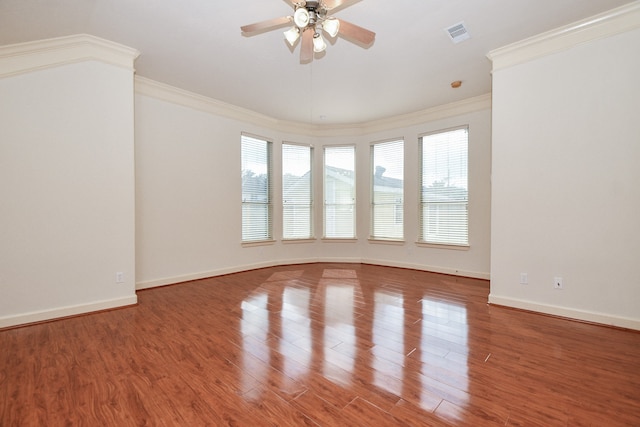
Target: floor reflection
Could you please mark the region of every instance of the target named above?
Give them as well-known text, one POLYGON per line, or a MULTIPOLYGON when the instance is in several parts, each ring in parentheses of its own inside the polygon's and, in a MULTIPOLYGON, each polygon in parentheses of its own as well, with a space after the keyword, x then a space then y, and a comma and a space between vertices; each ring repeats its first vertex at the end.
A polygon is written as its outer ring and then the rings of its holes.
POLYGON ((312 344, 311 327, 311 321, 309 316, 310 294, 310 290, 306 288, 287 286, 285 283, 283 293, 283 301, 281 314, 282 338, 280 341, 280 352, 287 357, 284 358, 284 373, 294 379, 300 375, 307 374, 299 369, 299 366, 305 367, 309 367, 311 363, 311 353, 307 351, 297 351, 292 345, 299 346, 303 349, 311 348, 312 344))
POLYGON ((441 390, 453 385, 455 392, 460 391, 455 398, 457 405, 448 405, 447 410, 448 415, 455 419, 462 416, 461 412, 468 401, 468 334, 467 311, 466 306, 446 301, 438 300, 426 295, 421 300, 422 313, 421 342, 421 355, 422 367, 421 371, 425 379, 422 390, 430 395, 434 389, 442 394, 441 390))
POLYGON ((354 371, 355 358, 348 356, 354 354, 356 341, 354 318, 355 290, 358 281, 354 279, 321 279, 317 291, 323 293, 324 307, 324 317, 323 321, 324 343, 323 374, 329 379, 341 378, 343 382, 351 381, 343 376, 336 368, 343 370, 350 374, 354 371), (339 346, 339 351, 335 349, 339 346))
POLYGON ((389 381, 388 377, 403 380, 404 360, 404 309, 403 305, 404 301, 402 293, 395 291, 376 291, 374 299, 373 332, 373 339, 374 347, 372 347, 374 376, 373 384, 399 396, 402 394, 402 384, 397 381, 389 381))
POLYGON ((267 309, 268 297, 268 293, 255 293, 241 303, 242 315, 241 321, 242 341, 243 350, 242 353, 242 389, 249 389, 255 380, 262 381, 267 377, 268 365, 259 361, 253 356, 254 352, 254 346, 263 347, 269 333, 269 313, 267 309))
POLYGON ((323 269, 320 279, 307 280, 302 269, 275 272, 242 302, 241 330, 243 342, 245 382, 304 381, 310 375, 318 375, 346 389, 359 382, 371 384, 393 403, 402 399, 432 413, 444 401, 439 396, 450 395, 452 403, 442 407, 450 418, 455 418, 468 401, 468 330, 466 305, 454 301, 447 301, 416 286, 367 279, 368 287, 364 289, 355 269, 323 269), (273 369, 284 378, 274 379, 273 369), (256 363, 256 358, 265 363, 256 363))
POLYGON ((397 426, 640 426, 638 391, 640 376, 636 355, 640 354, 640 334, 487 305, 488 281, 410 270, 361 264, 321 263, 264 268, 139 292, 139 305, 0 331, 0 425, 172 425, 397 426))

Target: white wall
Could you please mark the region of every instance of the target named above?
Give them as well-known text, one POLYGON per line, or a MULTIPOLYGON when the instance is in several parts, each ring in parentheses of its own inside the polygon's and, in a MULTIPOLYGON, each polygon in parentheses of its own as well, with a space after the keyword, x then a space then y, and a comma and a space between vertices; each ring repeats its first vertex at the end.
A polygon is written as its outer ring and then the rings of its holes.
POLYGON ((640 329, 640 285, 633 268, 640 252, 639 132, 640 90, 637 76, 640 65, 639 7, 634 3, 632 13, 617 13, 613 19, 598 18, 574 31, 560 30, 557 39, 548 35, 493 53, 494 67, 493 115, 487 96, 383 121, 336 129, 285 123, 140 78, 136 79, 134 112, 133 60, 138 53, 88 36, 73 37, 71 48, 57 55, 57 42, 46 41, 20 57, 21 46, 0 47, 0 292, 0 327, 135 303, 135 287, 144 288, 269 265, 321 261, 369 262, 487 278, 492 275, 490 302, 640 329), (321 178, 323 145, 351 142, 357 146, 358 240, 346 243, 324 242, 282 243, 280 223, 276 221, 274 245, 241 246, 240 165, 240 132, 262 135, 274 142, 276 203, 279 199, 281 142, 309 142, 315 146, 316 236, 322 234, 321 178), (462 125, 470 127, 470 250, 460 251, 416 246, 418 224, 417 141, 420 134, 462 125), (369 143, 403 136, 406 146, 405 243, 397 245, 369 243, 369 143), (565 290, 552 289, 553 276, 563 276, 565 290), (124 284, 114 284, 117 271, 124 272, 124 284), (528 273, 529 285, 518 284, 522 272, 528 273))
MULTIPOLYGON (((133 52, 128 52, 129 68, 99 62, 81 55, 66 63, 70 58, 66 54, 64 63, 39 63, 35 69, 13 70, 11 75, 0 76, 0 327, 32 322, 135 303, 134 179, 133 122, 133 52), (116 272, 124 273, 124 283, 116 283, 116 272)), ((33 65, 33 55, 26 53, 24 61, 33 65)), ((48 54, 55 58, 56 52, 49 50, 48 54)), ((12 53, 10 59, 15 62, 17 56, 12 53)), ((0 65, 4 58, 0 50, 0 65)))
POLYGON ((470 109, 449 107, 445 115, 440 110, 426 114, 422 120, 398 121, 399 125, 378 129, 364 128, 321 132, 311 128, 300 130, 292 126, 240 117, 230 110, 219 114, 216 102, 138 78, 136 101, 136 156, 137 224, 136 240, 138 289, 269 265, 323 261, 369 262, 488 278, 490 231, 490 111, 488 98, 484 97, 470 109), (281 146, 283 142, 313 143, 316 204, 315 215, 316 237, 322 237, 322 147, 329 144, 356 144, 357 148, 358 241, 335 243, 319 239, 303 243, 285 243, 281 242, 280 201, 281 146), (418 220, 418 134, 461 125, 470 125, 470 249, 465 251, 416 247, 418 220), (369 143, 392 137, 404 137, 406 152, 406 203, 405 208, 406 242, 401 245, 368 243, 369 205, 369 143), (275 244, 243 247, 241 243, 241 210, 240 137, 242 131, 268 138, 274 142, 275 244))
POLYGON ((362 256, 365 261, 386 265, 392 265, 473 277, 489 278, 490 256, 490 209, 491 137, 491 109, 487 108, 468 113, 456 114, 447 117, 367 135, 362 138, 359 147, 359 175, 362 185, 359 195, 361 203, 361 211, 359 236, 368 237, 370 220, 369 209, 370 168, 369 151, 369 143, 402 136, 405 141, 405 244, 400 247, 386 244, 363 242, 362 256), (469 130, 469 167, 468 174, 469 196, 469 248, 464 250, 446 249, 431 247, 420 247, 415 244, 419 234, 419 155, 418 140, 421 134, 458 127, 468 124, 469 130))
POLYGON ((137 202, 136 219, 137 281, 144 287, 175 282, 195 277, 202 277, 269 264, 282 256, 278 253, 279 247, 265 246, 241 248, 241 215, 240 132, 247 131, 273 139, 274 133, 229 119, 146 96, 136 95, 136 183, 137 202))
POLYGON ((580 36, 579 42, 566 42, 548 37, 537 44, 530 41, 494 54, 499 65, 493 72, 493 157, 491 271, 490 302, 586 320, 640 329, 640 277, 636 269, 640 256, 640 89, 640 20, 635 6, 635 29, 618 34, 622 25, 611 19, 609 34, 605 28, 582 26, 575 34, 565 30, 561 38, 580 36), (556 275, 564 279, 564 290, 555 290, 552 284, 556 275), (528 52, 536 52, 530 60, 518 60, 512 65, 508 62, 517 56, 525 59, 528 52), (519 285, 520 273, 528 273, 529 285, 519 285), (539 56, 547 48, 548 54, 539 56))

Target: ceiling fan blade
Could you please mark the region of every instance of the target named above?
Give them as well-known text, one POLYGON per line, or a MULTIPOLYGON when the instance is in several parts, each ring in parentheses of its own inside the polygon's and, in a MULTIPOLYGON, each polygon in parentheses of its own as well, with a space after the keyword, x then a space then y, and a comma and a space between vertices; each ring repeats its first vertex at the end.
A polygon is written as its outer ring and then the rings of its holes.
POLYGON ((369 45, 374 42, 375 37, 375 33, 366 29, 346 21, 339 19, 340 25, 339 29, 339 33, 349 39, 354 40, 364 45, 369 45))
POLYGON ((313 30, 306 30, 308 31, 303 31, 301 43, 300 62, 303 63, 310 63, 313 59, 313 30))
POLYGON ((265 31, 275 29, 289 24, 293 21, 291 16, 286 16, 284 17, 276 18, 248 25, 242 26, 240 30, 244 33, 253 33, 261 31, 265 31))
POLYGON ((336 9, 343 9, 361 0, 322 0, 322 3, 327 10, 332 12, 336 12, 335 8, 336 9))
POLYGON ((346 0, 323 0, 323 3, 328 10, 332 9, 341 5, 346 0))

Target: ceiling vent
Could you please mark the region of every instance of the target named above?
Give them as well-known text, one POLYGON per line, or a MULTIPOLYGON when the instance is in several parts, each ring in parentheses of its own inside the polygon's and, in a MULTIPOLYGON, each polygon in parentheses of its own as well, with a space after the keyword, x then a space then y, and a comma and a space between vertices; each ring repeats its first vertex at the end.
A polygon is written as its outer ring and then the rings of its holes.
POLYGON ((453 25, 450 27, 445 29, 451 40, 456 44, 462 41, 469 39, 470 35, 465 27, 464 22, 460 22, 460 23, 453 25))

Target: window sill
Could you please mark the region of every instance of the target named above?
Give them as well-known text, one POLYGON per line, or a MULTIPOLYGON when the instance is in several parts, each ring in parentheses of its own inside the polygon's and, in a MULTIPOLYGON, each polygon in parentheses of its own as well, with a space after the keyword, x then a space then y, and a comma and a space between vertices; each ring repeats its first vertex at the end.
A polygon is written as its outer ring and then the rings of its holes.
POLYGON ((441 244, 421 242, 415 242, 416 246, 420 247, 440 249, 449 250, 453 250, 466 251, 470 250, 470 245, 461 245, 445 244, 441 244))
POLYGON ((405 241, 403 240, 384 239, 378 238, 370 238, 369 237, 368 242, 372 244, 377 244, 392 245, 401 246, 405 244, 405 241))
POLYGON ((242 247, 248 247, 263 246, 275 244, 277 242, 274 240, 265 240, 261 241, 241 242, 242 247))
POLYGON ((303 238, 301 239, 283 239, 280 241, 284 244, 288 244, 307 243, 312 243, 316 242, 317 238, 303 238))
POLYGON ((356 238, 330 238, 324 237, 320 240, 325 243, 355 243, 359 240, 356 238))

